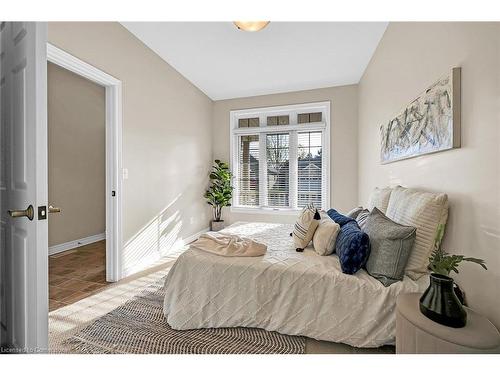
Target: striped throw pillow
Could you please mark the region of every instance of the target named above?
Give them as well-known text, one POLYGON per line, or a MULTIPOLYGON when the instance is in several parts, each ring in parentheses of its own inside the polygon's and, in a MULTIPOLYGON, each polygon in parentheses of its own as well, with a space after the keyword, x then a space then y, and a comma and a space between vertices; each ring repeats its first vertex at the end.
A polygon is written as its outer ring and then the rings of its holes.
POLYGON ((397 187, 392 191, 387 211, 386 216, 397 223, 408 226, 416 227, 416 238, 405 271, 408 276, 415 280, 428 272, 427 267, 429 257, 434 247, 437 230, 440 224, 445 225, 448 217, 448 199, 447 194, 426 192, 409 188, 397 187))
POLYGON ((318 211, 313 204, 309 204, 303 209, 296 222, 292 234, 293 239, 296 249, 300 251, 304 249, 310 243, 319 224, 321 218, 318 211))
POLYGON ((368 209, 364 209, 357 215, 356 220, 360 228, 360 229, 364 230, 365 225, 368 218, 370 214, 370 212, 368 209))

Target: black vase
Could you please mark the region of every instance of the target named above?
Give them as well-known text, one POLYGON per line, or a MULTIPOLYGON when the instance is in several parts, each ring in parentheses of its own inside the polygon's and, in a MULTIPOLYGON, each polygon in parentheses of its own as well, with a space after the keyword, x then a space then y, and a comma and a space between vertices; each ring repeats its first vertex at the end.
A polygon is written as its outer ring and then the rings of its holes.
POLYGON ((452 278, 442 275, 434 273, 430 275, 430 284, 420 299, 420 311, 428 318, 438 323, 451 327, 460 328, 466 326, 467 315, 465 310, 454 292, 454 283, 452 278))

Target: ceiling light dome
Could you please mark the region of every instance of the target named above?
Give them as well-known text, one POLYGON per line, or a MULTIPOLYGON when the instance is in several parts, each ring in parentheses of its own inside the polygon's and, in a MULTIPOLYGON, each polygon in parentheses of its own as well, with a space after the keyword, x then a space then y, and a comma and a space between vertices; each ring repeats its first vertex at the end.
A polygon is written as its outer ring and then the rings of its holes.
POLYGON ((234 23, 238 29, 251 32, 259 31, 266 27, 268 25, 270 21, 234 21, 234 23))

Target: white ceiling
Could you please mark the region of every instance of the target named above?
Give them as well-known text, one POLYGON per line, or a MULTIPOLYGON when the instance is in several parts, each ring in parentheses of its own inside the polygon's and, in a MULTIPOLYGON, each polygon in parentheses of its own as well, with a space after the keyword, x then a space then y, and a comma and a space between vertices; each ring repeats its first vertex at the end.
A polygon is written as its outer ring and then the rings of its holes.
POLYGON ((231 22, 122 22, 125 27, 213 100, 268 94, 358 83, 387 26, 387 23, 365 22, 272 22, 260 32, 246 32, 238 30, 231 22))

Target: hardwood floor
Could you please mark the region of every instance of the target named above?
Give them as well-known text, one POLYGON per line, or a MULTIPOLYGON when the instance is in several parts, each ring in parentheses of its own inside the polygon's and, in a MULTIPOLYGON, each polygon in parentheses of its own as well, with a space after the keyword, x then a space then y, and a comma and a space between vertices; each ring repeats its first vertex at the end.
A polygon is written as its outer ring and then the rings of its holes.
POLYGON ((109 283, 106 282, 105 247, 105 241, 101 241, 87 245, 61 253, 49 256, 49 312, 73 303, 97 293, 103 290, 109 283))

